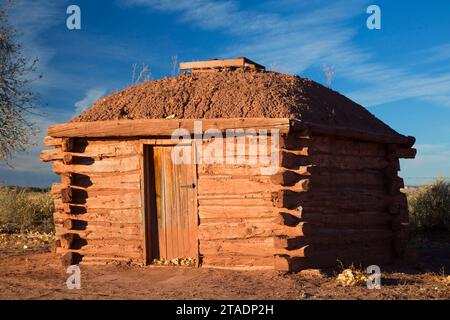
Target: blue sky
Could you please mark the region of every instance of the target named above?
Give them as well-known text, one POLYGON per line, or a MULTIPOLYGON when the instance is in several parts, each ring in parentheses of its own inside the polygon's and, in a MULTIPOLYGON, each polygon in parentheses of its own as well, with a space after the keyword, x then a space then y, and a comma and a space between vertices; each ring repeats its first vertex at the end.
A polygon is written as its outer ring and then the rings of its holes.
POLYGON ((415 136, 418 153, 416 160, 403 160, 401 173, 407 184, 425 183, 435 176, 450 176, 450 18, 450 2, 445 0, 426 1, 304 0, 237 1, 233 0, 177 0, 53 1, 49 0, 27 1, 17 0, 11 16, 11 21, 19 31, 26 55, 39 58, 39 71, 44 77, 32 88, 41 95, 41 116, 31 117, 42 130, 30 152, 16 155, 10 162, 11 167, 0 163, 0 183, 19 185, 47 186, 59 178, 51 172, 50 165, 39 162, 39 152, 42 148, 41 141, 49 124, 65 122, 101 97, 131 84, 133 63, 144 63, 148 65, 154 79, 172 75, 172 57, 177 56, 179 61, 246 56, 276 71, 296 74, 324 83, 323 65, 332 67, 336 73, 331 87, 359 103, 400 133, 415 136), (382 30, 370 30, 366 27, 367 7, 373 3, 381 7, 382 30), (68 30, 66 26, 66 8, 74 3, 81 8, 81 30, 68 30))

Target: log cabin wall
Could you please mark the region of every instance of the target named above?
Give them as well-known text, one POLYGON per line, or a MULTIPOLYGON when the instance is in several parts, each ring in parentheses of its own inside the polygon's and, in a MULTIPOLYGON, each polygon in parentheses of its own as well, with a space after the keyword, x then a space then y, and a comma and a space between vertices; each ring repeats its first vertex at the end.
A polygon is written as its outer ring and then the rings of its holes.
MULTIPOLYGON (((51 126, 48 131, 49 136, 44 139, 44 145, 51 148, 41 153, 41 160, 53 162, 53 171, 61 176, 61 182, 51 186, 55 199, 56 211, 54 215, 59 245, 56 252, 63 255, 64 264, 85 263, 104 263, 110 261, 123 261, 147 264, 145 217, 144 145, 161 144, 174 144, 170 139, 163 139, 179 127, 194 129, 194 120, 135 120, 131 121, 106 121, 101 123, 73 123, 51 126)), ((273 211, 269 175, 257 175, 260 170, 251 166, 240 166, 224 168, 219 165, 205 165, 198 168, 202 181, 198 182, 200 232, 199 241, 203 266, 273 268, 273 236, 273 211), (241 229, 232 228, 239 221, 241 229), (227 181, 227 173, 234 181, 227 181), (212 183, 210 191, 207 183, 212 183), (224 206, 229 206, 229 210, 224 210, 224 206), (227 245, 236 246, 232 250, 227 245), (249 227, 250 232, 243 229, 249 227)), ((288 132, 289 119, 241 119, 207 119, 202 121, 204 131, 211 128, 218 128, 222 131, 235 128, 270 128, 288 132)))
MULTIPOLYGON (((398 137, 363 134, 337 129, 320 128, 307 126, 285 121, 258 119, 255 123, 263 128, 279 125, 282 129, 279 155, 280 167, 275 174, 265 170, 267 166, 260 163, 204 163, 197 165, 198 238, 200 263, 205 267, 252 269, 275 269, 285 271, 336 266, 338 260, 344 263, 381 264, 401 256, 403 249, 402 239, 404 235, 402 224, 407 222, 406 196, 399 191, 404 182, 398 176, 400 158, 414 158, 413 140, 403 136, 398 137)), ((110 261, 123 261, 143 264, 147 262, 145 239, 144 145, 163 143, 174 144, 167 139, 149 139, 130 137, 130 130, 136 122, 107 123, 119 138, 107 138, 103 132, 97 132, 100 125, 78 124, 73 129, 71 124, 59 125, 49 129, 49 134, 67 136, 63 138, 46 137, 43 144, 54 148, 41 152, 41 161, 53 161, 53 170, 61 176, 61 182, 52 186, 56 204, 55 221, 59 244, 56 252, 61 253, 66 264, 82 263, 104 263, 110 261), (87 125, 85 131, 78 128, 87 125)), ((228 120, 223 123, 214 119, 208 126, 223 125, 219 129, 255 127, 254 120, 228 120)), ((141 121, 140 137, 153 136, 156 129, 153 120, 141 121)), ((164 120, 163 132, 192 123, 179 123, 164 120)), ((242 156, 241 151, 235 149, 235 156, 242 156)), ((204 141, 203 146, 208 146, 212 141, 204 141)), ((248 149, 243 154, 248 159, 248 149)))
MULTIPOLYGON (((123 140, 80 138, 45 138, 45 145, 55 148, 41 152, 41 161, 53 161, 53 171, 61 176, 61 183, 57 183, 52 186, 56 210, 54 217, 59 245, 56 252, 62 255, 64 263, 103 263, 113 261, 124 261, 142 264, 146 262, 145 242, 145 230, 143 216, 143 145, 162 144, 175 144, 169 139, 129 139, 123 140)), ((274 246, 273 241, 277 226, 275 209, 272 205, 272 193, 280 187, 271 183, 271 173, 264 170, 269 165, 261 165, 256 158, 254 164, 229 164, 223 159, 224 164, 201 164, 197 165, 198 177, 198 228, 200 263, 205 267, 248 269, 273 269, 274 246)), ((246 150, 236 149, 232 156, 244 158, 244 162, 249 160, 248 140, 246 143, 246 150)), ((271 150, 268 146, 266 155, 270 157, 271 150)), ((211 141, 205 141, 203 147, 207 147, 211 141)), ((223 155, 227 154, 224 148, 223 155)))
MULTIPOLYGON (((258 157, 249 156, 249 145, 251 137, 245 136, 245 150, 236 147, 232 153, 236 163, 227 163, 224 157, 222 163, 203 163, 198 165, 198 178, 199 250, 203 267, 227 268, 249 270, 274 268, 274 251, 273 242, 276 226, 276 209, 272 206, 271 193, 273 192, 271 180, 271 173, 265 170, 270 166, 262 163, 258 157), (241 160, 239 164, 237 163, 240 156, 241 160)), ((212 141, 207 141, 202 144, 204 149, 208 147, 212 141)), ((270 146, 268 146, 265 155, 270 156, 270 146)), ((223 154, 225 157, 227 151, 223 148, 223 154)), ((271 143, 270 136, 267 145, 271 143)))
POLYGON ((61 176, 61 182, 53 185, 52 189, 55 199, 55 209, 54 218, 59 245, 56 250, 62 257, 65 264, 79 263, 82 257, 82 263, 104 263, 110 261, 120 261, 142 263, 144 258, 143 253, 143 236, 141 202, 141 150, 139 141, 131 139, 123 140, 105 139, 69 138, 53 138, 47 137, 44 141, 45 145, 54 149, 42 151, 40 160, 53 162, 53 171, 61 176))
POLYGON ((273 194, 273 202, 278 211, 278 224, 289 227, 288 232, 275 238, 274 246, 276 251, 282 250, 286 252, 276 254, 275 268, 284 271, 294 271, 306 268, 316 268, 337 266, 339 261, 345 264, 382 264, 391 261, 403 254, 404 225, 408 220, 406 197, 400 190, 403 186, 403 180, 398 177, 399 165, 399 158, 414 158, 416 150, 410 148, 413 143, 405 144, 396 144, 376 143, 343 137, 315 134, 307 130, 292 131, 283 138, 280 171, 272 177, 272 182, 284 187, 273 194))

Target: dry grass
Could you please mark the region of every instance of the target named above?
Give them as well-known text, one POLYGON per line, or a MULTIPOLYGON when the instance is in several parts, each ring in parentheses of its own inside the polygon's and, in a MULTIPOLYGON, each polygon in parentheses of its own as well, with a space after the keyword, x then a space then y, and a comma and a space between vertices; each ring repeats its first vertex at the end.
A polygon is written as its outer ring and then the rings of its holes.
POLYGON ((408 200, 410 216, 410 223, 411 231, 418 233, 443 232, 450 232, 450 183, 445 181, 442 179, 437 179, 433 184, 429 185, 420 186, 418 190, 408 194, 408 200))
POLYGON ((0 232, 7 233, 26 233, 31 231, 35 232, 48 233, 54 231, 53 216, 54 207, 52 197, 49 191, 38 191, 26 188, 0 187, 0 232))
POLYGON ((0 249, 8 249, 29 250, 40 249, 51 245, 55 239, 55 233, 50 233, 29 232, 22 234, 0 234, 0 249))
POLYGON ((155 265, 166 266, 195 266, 196 262, 195 258, 188 257, 190 258, 178 258, 167 260, 169 259, 154 259, 152 263, 155 265))
POLYGON ((337 284, 344 287, 363 286, 367 284, 368 276, 362 271, 352 266, 348 268, 343 270, 336 278, 336 280, 337 284))

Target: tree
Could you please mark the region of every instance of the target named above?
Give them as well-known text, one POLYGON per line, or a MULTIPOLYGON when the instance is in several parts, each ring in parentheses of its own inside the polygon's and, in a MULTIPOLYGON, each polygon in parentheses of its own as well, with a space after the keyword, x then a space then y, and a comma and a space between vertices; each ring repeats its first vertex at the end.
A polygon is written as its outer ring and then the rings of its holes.
POLYGON ((16 41, 17 32, 13 26, 11 26, 8 20, 8 8, 0 8, 0 160, 6 160, 12 157, 13 152, 25 151, 30 144, 31 137, 36 134, 35 126, 25 118, 34 108, 36 99, 36 95, 29 89, 29 85, 32 80, 31 75, 36 70, 37 59, 31 61, 22 55, 22 49, 21 44, 16 41))

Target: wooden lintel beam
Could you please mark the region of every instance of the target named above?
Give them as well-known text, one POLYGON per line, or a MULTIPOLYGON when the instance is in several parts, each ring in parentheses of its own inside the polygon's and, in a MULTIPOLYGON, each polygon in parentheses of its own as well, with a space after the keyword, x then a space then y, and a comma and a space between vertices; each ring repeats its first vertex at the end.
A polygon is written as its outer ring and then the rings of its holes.
POLYGON ((131 137, 154 136, 171 136, 176 129, 185 128, 193 135, 195 121, 200 121, 202 133, 210 129, 216 129, 222 132, 231 129, 269 129, 268 134, 273 129, 279 129, 280 133, 289 131, 289 119, 285 118, 229 118, 225 119, 204 119, 200 120, 188 119, 155 119, 133 120, 107 121, 83 122, 75 122, 53 125, 48 128, 48 135, 52 137, 59 137, 63 138, 72 137, 94 137, 98 138, 107 137, 131 137))

